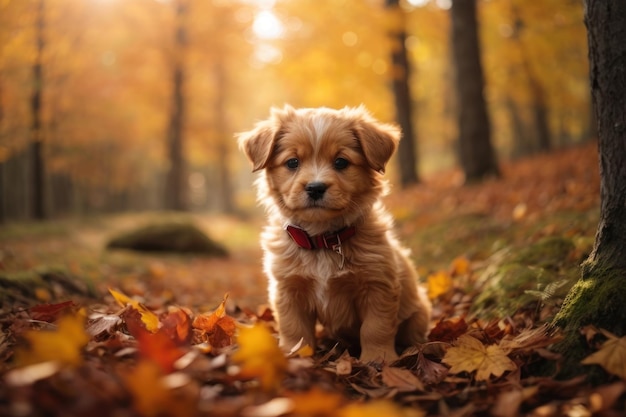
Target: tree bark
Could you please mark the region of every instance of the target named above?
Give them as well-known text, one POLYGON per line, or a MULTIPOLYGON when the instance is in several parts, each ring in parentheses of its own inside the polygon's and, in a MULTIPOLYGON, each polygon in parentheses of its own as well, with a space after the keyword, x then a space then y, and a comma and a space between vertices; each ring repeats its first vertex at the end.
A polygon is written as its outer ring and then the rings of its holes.
POLYGON ((477 181, 489 176, 500 175, 491 141, 490 124, 483 92, 485 83, 480 58, 480 50, 478 36, 476 12, 476 0, 453 0, 451 10, 453 53, 456 69, 456 82, 459 136, 459 150, 460 162, 468 182, 477 181))
POLYGON ((568 367, 569 373, 580 371, 577 361, 590 353, 579 331, 582 326, 589 324, 608 330, 619 336, 626 334, 626 243, 626 72, 622 63, 626 53, 626 3, 622 0, 585 0, 585 19, 588 35, 591 89, 598 127, 601 187, 600 219, 595 239, 594 249, 583 267, 581 278, 568 295, 561 310, 555 319, 555 324, 563 328, 566 336, 558 350, 566 353, 570 363, 568 367))
MULTIPOLYGON (((397 121, 403 131, 403 137, 399 144, 397 155, 400 173, 400 183, 403 188, 419 182, 417 171, 417 143, 412 123, 413 109, 410 91, 410 75, 411 69, 407 54, 406 43, 406 32, 403 24, 392 30, 391 34, 393 46, 392 51, 392 81, 397 121)), ((399 4, 399 0, 386 0, 386 8, 392 13, 402 14, 399 4)))
POLYGON ((33 89, 31 97, 31 113, 32 117, 31 130, 32 187, 31 202, 32 216, 36 219, 43 219, 46 217, 45 202, 45 175, 42 114, 43 110, 42 100, 43 92, 43 54, 45 46, 44 36, 45 24, 44 14, 45 12, 45 0, 38 0, 37 4, 35 29, 36 37, 36 50, 35 61, 32 68, 33 74, 33 89))
POLYGON ((176 20, 177 24, 175 36, 172 81, 172 99, 170 113, 170 119, 168 131, 168 148, 169 170, 166 178, 165 191, 165 207, 174 210, 188 210, 188 188, 184 155, 184 138, 185 100, 184 94, 185 74, 185 58, 187 43, 187 36, 186 21, 188 13, 188 6, 186 0, 178 0, 175 5, 176 9, 176 20))

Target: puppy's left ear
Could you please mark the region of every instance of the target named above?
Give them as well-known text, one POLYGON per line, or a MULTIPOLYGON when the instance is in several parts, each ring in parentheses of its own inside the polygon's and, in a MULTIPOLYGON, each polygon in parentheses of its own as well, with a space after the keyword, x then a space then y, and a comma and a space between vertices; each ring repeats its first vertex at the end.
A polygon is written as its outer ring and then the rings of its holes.
POLYGON ((401 137, 401 132, 399 128, 393 125, 381 123, 368 114, 362 106, 356 109, 349 109, 355 118, 354 133, 361 146, 365 157, 369 165, 375 170, 384 174, 386 165, 396 149, 401 137))

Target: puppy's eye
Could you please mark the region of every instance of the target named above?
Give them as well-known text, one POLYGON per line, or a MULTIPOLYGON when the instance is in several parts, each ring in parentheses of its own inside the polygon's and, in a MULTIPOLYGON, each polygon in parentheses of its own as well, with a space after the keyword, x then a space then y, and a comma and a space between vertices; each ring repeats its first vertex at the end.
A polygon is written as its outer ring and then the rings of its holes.
POLYGON ((334 168, 338 170, 342 170, 348 167, 349 163, 349 161, 344 158, 336 158, 334 162, 334 168))
POLYGON ((287 168, 291 169, 293 170, 298 168, 299 166, 299 160, 296 158, 290 158, 292 159, 288 159, 285 164, 287 168))

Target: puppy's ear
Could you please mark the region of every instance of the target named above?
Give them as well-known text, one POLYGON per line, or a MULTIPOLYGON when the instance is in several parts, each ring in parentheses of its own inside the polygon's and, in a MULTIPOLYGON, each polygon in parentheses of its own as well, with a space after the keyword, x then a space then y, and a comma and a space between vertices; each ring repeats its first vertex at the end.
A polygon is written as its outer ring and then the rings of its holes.
POLYGON ((386 165, 396 149, 401 137, 401 132, 399 128, 393 125, 381 123, 376 120, 362 107, 350 109, 346 109, 349 115, 354 118, 354 134, 359 142, 368 163, 373 169, 379 172, 384 173, 386 165))
POLYGON ((294 112, 293 108, 287 105, 284 109, 280 109, 272 108, 270 119, 257 123, 256 127, 249 131, 237 134, 239 146, 244 152, 253 165, 253 172, 266 168, 271 156, 277 140, 282 133, 282 126, 288 115, 294 112))

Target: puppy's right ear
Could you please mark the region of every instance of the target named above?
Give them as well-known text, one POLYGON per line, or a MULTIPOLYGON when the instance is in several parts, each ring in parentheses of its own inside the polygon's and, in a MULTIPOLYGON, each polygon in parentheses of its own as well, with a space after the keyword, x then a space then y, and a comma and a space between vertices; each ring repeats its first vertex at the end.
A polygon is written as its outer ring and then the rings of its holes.
POLYGON ((253 172, 266 168, 278 139, 283 133, 284 122, 296 112, 291 106, 287 105, 282 109, 273 108, 269 119, 258 123, 253 130, 237 134, 239 146, 245 153, 253 165, 253 172))
POLYGON ((241 133, 237 134, 239 146, 244 152, 253 165, 253 173, 266 167, 271 155, 277 133, 276 129, 270 121, 265 121, 260 123, 251 131, 241 133))

